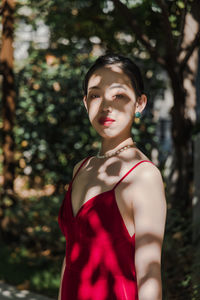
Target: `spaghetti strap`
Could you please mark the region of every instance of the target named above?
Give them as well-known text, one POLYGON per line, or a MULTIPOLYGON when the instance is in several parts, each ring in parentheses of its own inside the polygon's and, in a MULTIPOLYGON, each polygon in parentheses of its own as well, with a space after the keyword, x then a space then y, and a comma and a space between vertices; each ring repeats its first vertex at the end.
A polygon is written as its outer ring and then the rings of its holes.
POLYGON ((72 179, 71 181, 71 185, 74 180, 79 171, 85 163, 90 157, 91 156, 87 157, 86 157, 79 167, 72 179))
POLYGON ((123 176, 116 184, 113 188, 113 191, 117 186, 130 172, 136 167, 140 164, 144 162, 149 162, 153 164, 155 164, 149 160, 143 160, 137 163, 123 176))

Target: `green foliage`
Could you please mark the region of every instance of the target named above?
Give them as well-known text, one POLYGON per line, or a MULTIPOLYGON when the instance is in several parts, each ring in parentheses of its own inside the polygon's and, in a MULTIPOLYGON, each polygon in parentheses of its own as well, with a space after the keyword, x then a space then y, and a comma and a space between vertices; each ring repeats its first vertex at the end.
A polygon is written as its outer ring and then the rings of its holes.
POLYGON ((7 245, 2 244, 0 250, 0 254, 1 258, 0 263, 0 279, 4 280, 8 283, 19 286, 24 284, 24 289, 30 288, 31 290, 54 298, 57 296, 60 283, 60 272, 62 264, 62 260, 58 258, 56 260, 48 257, 31 257, 29 248, 21 247, 12 248, 7 245))
POLYGON ((11 284, 18 285, 22 285, 27 284, 30 289, 39 293, 54 297, 57 295, 60 282, 60 277, 61 267, 65 251, 65 240, 58 226, 57 220, 58 216, 58 210, 64 197, 64 193, 62 196, 38 197, 30 197, 27 199, 19 200, 18 205, 10 210, 8 208, 6 215, 9 221, 9 225, 4 232, 4 239, 8 243, 2 243, 0 250, 0 278, 11 284))
POLYGON ((37 175, 41 176, 44 183, 51 183, 56 185, 62 182, 66 184, 69 179, 73 168, 74 160, 79 160, 88 154, 92 148, 92 137, 89 129, 90 125, 82 101, 82 77, 88 63, 80 54, 73 58, 68 55, 64 55, 56 57, 54 53, 41 53, 38 51, 37 57, 34 52, 30 54, 27 65, 17 74, 18 96, 18 101, 16 110, 17 120, 15 128, 15 133, 17 148, 25 162, 23 170, 19 166, 18 170, 19 174, 25 173, 31 178, 37 175))
MULTIPOLYGON (((66 184, 70 179, 73 167, 76 162, 86 156, 95 153, 97 145, 94 141, 99 141, 99 137, 90 124, 82 101, 82 81, 87 68, 91 64, 92 59, 84 54, 77 54, 71 57, 72 53, 67 53, 58 55, 56 51, 37 51, 32 49, 26 64, 24 68, 18 72, 17 76, 18 96, 18 100, 16 110, 17 120, 15 128, 15 135, 17 150, 20 154, 19 157, 18 174, 25 174, 29 176, 30 184, 34 182, 35 175, 41 176, 43 184, 54 184, 58 189, 60 185, 66 184)), ((142 130, 135 125, 132 132, 137 142, 141 141, 145 147, 143 150, 150 155, 150 150, 151 146, 145 145, 146 138, 151 143, 154 132, 152 129, 154 125, 150 119, 146 119, 145 113, 141 124, 142 130), (145 121, 153 124, 146 126, 145 121)))

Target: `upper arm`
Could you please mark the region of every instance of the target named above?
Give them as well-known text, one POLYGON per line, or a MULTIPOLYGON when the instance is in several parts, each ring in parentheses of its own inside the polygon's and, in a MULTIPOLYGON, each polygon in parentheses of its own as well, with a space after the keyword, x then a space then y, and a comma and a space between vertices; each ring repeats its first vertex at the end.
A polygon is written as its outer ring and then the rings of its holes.
POLYGON ((164 236, 166 217, 167 209, 164 186, 161 174, 158 168, 151 164, 143 164, 139 166, 137 179, 133 182, 133 193, 132 202, 135 230, 135 264, 137 275, 141 278, 153 272, 158 274, 161 262, 162 243, 164 236))

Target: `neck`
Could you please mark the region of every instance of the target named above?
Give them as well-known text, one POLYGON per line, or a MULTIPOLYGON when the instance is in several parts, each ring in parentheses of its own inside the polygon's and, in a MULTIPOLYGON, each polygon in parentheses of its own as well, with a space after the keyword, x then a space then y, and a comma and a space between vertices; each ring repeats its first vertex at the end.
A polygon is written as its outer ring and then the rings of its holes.
POLYGON ((100 155, 102 155, 110 151, 116 151, 121 148, 127 145, 130 145, 134 143, 133 139, 130 136, 125 138, 120 138, 116 139, 116 137, 113 139, 103 139, 101 142, 101 148, 100 155))

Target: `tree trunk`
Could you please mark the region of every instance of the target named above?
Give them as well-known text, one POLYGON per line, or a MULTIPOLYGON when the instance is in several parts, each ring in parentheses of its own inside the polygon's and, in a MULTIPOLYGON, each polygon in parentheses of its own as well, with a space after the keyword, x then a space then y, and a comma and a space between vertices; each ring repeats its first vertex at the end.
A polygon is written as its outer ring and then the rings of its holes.
POLYGON ((193 182, 192 169, 193 164, 192 143, 192 132, 194 125, 191 119, 187 118, 185 115, 185 109, 186 95, 183 88, 183 84, 178 86, 173 81, 172 86, 173 87, 174 105, 170 112, 172 120, 172 135, 174 150, 174 154, 172 168, 172 173, 170 183, 169 192, 173 207, 174 209, 179 209, 184 213, 187 208, 191 208, 191 186, 193 182))
POLYGON ((195 139, 194 144, 194 188, 193 209, 193 225, 194 223, 193 232, 193 245, 194 249, 193 253, 194 257, 193 264, 193 277, 194 287, 196 284, 196 288, 197 295, 200 295, 199 273, 200 265, 200 229, 199 231, 200 225, 200 179, 199 181, 200 175, 200 154, 199 156, 200 150, 200 134, 199 132, 195 139))
MULTIPOLYGON (((174 252, 174 263, 176 263, 177 273, 180 274, 179 283, 186 281, 188 274, 192 279, 193 250, 191 240, 193 227, 192 226, 192 211, 194 171, 193 172, 194 161, 193 144, 192 135, 196 120, 196 115, 195 108, 197 100, 196 99, 196 88, 195 84, 196 80, 198 61, 198 49, 196 48, 190 57, 184 69, 179 68, 177 69, 172 65, 168 67, 168 72, 171 82, 174 99, 174 105, 172 108, 170 113, 172 118, 172 135, 174 150, 172 160, 171 172, 167 188, 169 195, 168 201, 169 201, 173 209, 179 217, 179 224, 176 224, 180 235, 177 240, 173 242, 175 247, 181 246, 185 252, 181 255, 184 257, 184 263, 174 252)), ((199 29, 199 25, 194 19, 191 14, 187 14, 183 43, 182 44, 182 48, 187 49, 193 40, 199 29)), ((180 288, 177 296, 184 299, 192 299, 194 283, 190 282, 186 285, 180 288)), ((180 62, 186 53, 182 52, 183 57, 180 57, 180 62)))
POLYGON ((14 16, 14 10, 15 4, 14 0, 4 0, 1 7, 2 13, 2 47, 0 55, 1 69, 1 74, 3 75, 2 90, 3 124, 3 159, 4 157, 3 164, 3 188, 1 192, 0 215, 1 219, 3 216, 4 208, 13 205, 15 201, 15 199, 13 191, 15 170, 14 153, 14 138, 13 131, 15 115, 15 96, 16 96, 14 83, 13 60, 13 46, 14 16))

